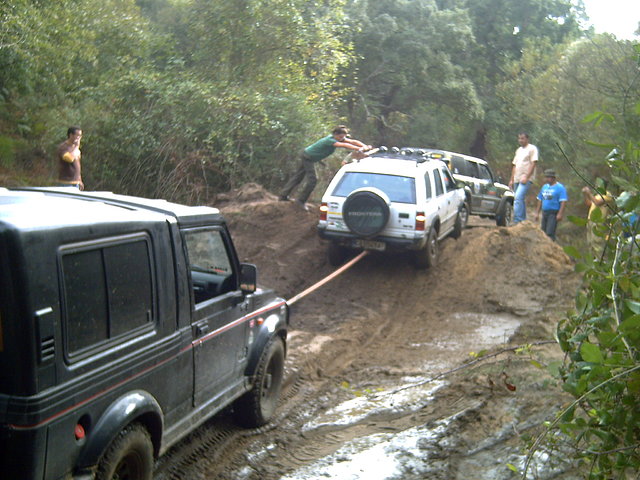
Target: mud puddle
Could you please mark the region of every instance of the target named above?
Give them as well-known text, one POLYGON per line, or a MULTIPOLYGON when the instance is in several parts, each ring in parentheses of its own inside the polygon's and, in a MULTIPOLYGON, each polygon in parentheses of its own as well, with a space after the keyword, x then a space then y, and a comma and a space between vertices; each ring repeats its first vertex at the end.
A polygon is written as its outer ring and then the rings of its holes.
MULTIPOLYGON (((406 345, 414 364, 391 370, 383 364, 365 364, 362 369, 354 368, 325 392, 317 395, 314 406, 299 414, 294 449, 273 443, 260 447, 260 452, 246 458, 251 464, 264 466, 277 458, 277 468, 283 475, 261 473, 259 477, 286 480, 332 479, 375 480, 439 478, 449 478, 450 468, 444 452, 451 451, 459 443, 457 423, 485 405, 481 400, 460 397, 451 403, 445 416, 435 413, 436 396, 440 390, 448 386, 448 382, 436 378, 473 350, 488 349, 507 342, 521 324, 521 320, 508 314, 456 313, 442 320, 446 335, 440 331, 436 341, 411 342, 406 345)), ((317 352, 318 347, 332 340, 326 335, 320 335, 306 341, 303 350, 317 352)), ((255 468, 244 466, 230 476, 241 479, 257 478, 255 468)), ((477 455, 473 461, 482 462, 477 455)))

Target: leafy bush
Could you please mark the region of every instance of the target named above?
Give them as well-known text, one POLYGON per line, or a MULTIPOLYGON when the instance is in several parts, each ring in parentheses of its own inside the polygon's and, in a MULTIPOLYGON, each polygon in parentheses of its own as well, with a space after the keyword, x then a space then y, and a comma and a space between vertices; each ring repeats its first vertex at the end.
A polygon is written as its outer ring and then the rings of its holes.
MULTIPOLYGON (((577 270, 584 273, 584 287, 576 297, 576 310, 559 323, 556 334, 559 346, 566 355, 564 365, 558 370, 564 389, 575 397, 575 401, 559 414, 548 430, 556 429, 572 440, 571 445, 577 459, 584 466, 588 479, 635 478, 640 468, 640 227, 640 144, 631 140, 625 147, 614 149, 607 159, 611 172, 611 184, 619 190, 615 202, 608 206, 609 214, 605 215, 596 207, 588 219, 572 218, 574 223, 591 228, 604 247, 594 255, 593 251, 582 253, 573 247, 565 247, 566 252, 578 260, 577 270)), ((540 436, 534 445, 533 451, 542 440, 540 436)), ((598 190, 604 195, 604 187, 598 190)))

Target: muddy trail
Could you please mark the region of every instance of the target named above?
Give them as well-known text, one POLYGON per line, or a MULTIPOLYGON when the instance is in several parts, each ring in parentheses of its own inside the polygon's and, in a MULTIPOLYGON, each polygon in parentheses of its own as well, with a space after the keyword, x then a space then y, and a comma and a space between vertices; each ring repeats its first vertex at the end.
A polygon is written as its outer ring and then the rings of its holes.
MULTIPOLYGON (((157 464, 155 479, 453 479, 499 479, 520 478, 506 465, 523 466, 522 437, 534 434, 566 400, 545 370, 538 368, 559 355, 551 340, 557 317, 571 302, 579 280, 568 257, 535 226, 526 222, 512 228, 497 228, 490 221, 473 218, 460 239, 442 241, 438 266, 426 271, 415 270, 407 256, 370 254, 338 278, 292 306, 285 386, 276 421, 261 429, 248 431, 235 427, 228 412, 222 412, 170 450, 157 464), (530 350, 514 352, 515 345, 539 344, 530 350)), ((316 215, 287 202, 281 202, 257 185, 249 185, 218 198, 215 203, 228 220, 242 261, 257 263, 260 283, 274 288, 287 299, 335 270, 326 262, 326 246, 315 233, 316 215)), ((535 460, 531 478, 572 478, 570 466, 548 461, 542 452, 535 460)))

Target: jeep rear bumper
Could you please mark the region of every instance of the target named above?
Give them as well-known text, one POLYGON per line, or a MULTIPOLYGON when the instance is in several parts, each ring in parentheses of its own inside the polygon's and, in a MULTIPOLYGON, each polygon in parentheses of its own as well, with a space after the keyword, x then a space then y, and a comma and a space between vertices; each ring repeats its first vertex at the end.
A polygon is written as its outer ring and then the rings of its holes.
POLYGON ((381 242, 385 243, 387 250, 399 251, 404 250, 418 250, 424 247, 426 243, 426 233, 423 237, 405 238, 390 237, 381 235, 370 238, 364 238, 349 232, 341 232, 328 230, 320 226, 317 227, 320 238, 337 242, 341 246, 353 248, 362 248, 354 244, 355 240, 364 240, 368 241, 381 242))

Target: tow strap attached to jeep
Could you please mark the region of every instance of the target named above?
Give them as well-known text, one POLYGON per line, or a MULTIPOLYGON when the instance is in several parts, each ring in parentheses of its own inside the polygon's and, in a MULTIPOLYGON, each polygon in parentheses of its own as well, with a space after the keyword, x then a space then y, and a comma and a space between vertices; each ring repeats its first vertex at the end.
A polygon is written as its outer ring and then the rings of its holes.
POLYGON ((358 262, 368 254, 368 250, 365 250, 344 265, 339 268, 315 284, 306 289, 300 293, 291 298, 292 299, 287 300, 287 304, 291 305, 318 289, 325 284, 332 280, 339 275, 351 267, 358 262))

